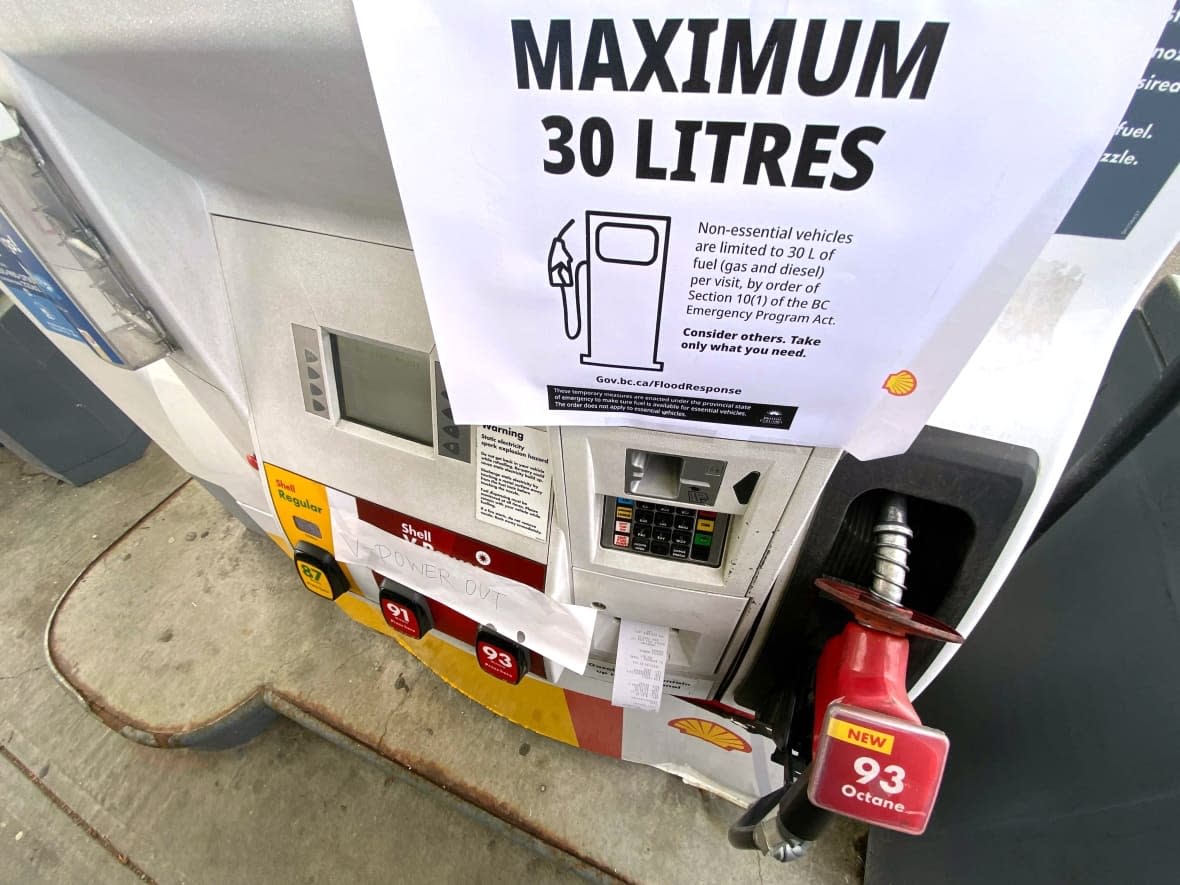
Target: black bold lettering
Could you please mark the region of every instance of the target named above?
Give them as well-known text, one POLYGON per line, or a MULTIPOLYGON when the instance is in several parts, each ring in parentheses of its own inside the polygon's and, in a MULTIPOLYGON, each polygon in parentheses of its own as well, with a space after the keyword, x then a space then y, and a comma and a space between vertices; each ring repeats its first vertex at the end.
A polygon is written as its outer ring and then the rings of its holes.
POLYGON ((613 133, 607 121, 601 117, 590 117, 584 123, 581 131, 580 146, 582 165, 587 174, 593 177, 601 177, 608 172, 613 162, 613 133))
POLYGON ((688 121, 680 120, 675 123, 675 127, 680 136, 677 167, 672 173, 670 179, 678 181, 695 181, 696 176, 691 168, 696 134, 703 128, 703 121, 688 121))
POLYGON ((572 58, 570 20, 550 20, 545 54, 543 60, 530 20, 512 20, 511 27, 513 38, 518 89, 530 89, 529 71, 530 66, 539 89, 551 90, 555 71, 559 79, 559 90, 572 90, 572 58))
POLYGON ((746 123, 739 122, 711 121, 706 124, 705 131, 707 135, 714 136, 716 140, 710 180, 713 183, 723 183, 726 177, 729 155, 733 138, 743 136, 746 129, 746 123))
POLYGON ((799 188, 823 188, 825 181, 825 176, 812 174, 812 167, 818 163, 827 163, 832 151, 819 148, 818 143, 821 139, 829 140, 838 137, 840 127, 832 125, 807 125, 800 140, 798 156, 791 186, 799 188))
POLYGON ((681 84, 682 91, 688 93, 709 93, 711 84, 705 77, 708 58, 708 48, 712 33, 716 31, 719 23, 717 19, 690 19, 687 28, 693 35, 689 75, 689 79, 681 84))
POLYGON ((790 132, 785 126, 775 123, 754 123, 751 135, 751 141, 744 174, 743 183, 747 185, 758 185, 760 167, 766 169, 768 183, 774 186, 784 186, 785 180, 778 162, 788 150, 791 142, 790 132))
POLYGON ((591 23, 586 52, 578 87, 579 91, 593 91, 598 79, 608 79, 614 91, 627 91, 627 81, 613 20, 607 19, 595 19, 591 23), (606 59, 602 58, 605 51, 606 59))
POLYGON ((852 167, 855 174, 851 176, 833 175, 830 185, 834 190, 848 191, 855 190, 867 183, 871 176, 874 168, 873 160, 860 148, 863 142, 879 144, 886 132, 878 127, 864 126, 851 130, 844 139, 841 150, 841 158, 852 167))
POLYGON ((655 166, 651 165, 652 134, 653 121, 649 119, 640 119, 638 123, 636 178, 643 179, 665 180, 667 176, 667 167, 655 166))
POLYGON ((677 92, 676 82, 669 68, 666 57, 672 42, 682 23, 682 19, 672 19, 665 22, 658 36, 654 35, 650 21, 637 19, 633 22, 645 54, 645 58, 631 85, 631 91, 643 91, 654 75, 662 92, 677 92))
POLYGON ((569 119, 561 115, 549 115, 541 121, 547 131, 556 130, 556 134, 550 138, 549 147, 557 156, 556 160, 543 159, 543 170, 552 174, 566 174, 574 168, 576 160, 575 154, 569 146, 569 141, 573 134, 573 125, 569 119))
POLYGON ((758 57, 754 60, 749 19, 731 19, 727 23, 717 90, 721 93, 732 93, 735 70, 741 81, 741 93, 752 94, 757 91, 769 66, 770 73, 767 88, 767 94, 777 95, 782 93, 795 27, 795 21, 779 19, 773 21, 758 57))
POLYGON ((896 98, 916 67, 917 71, 909 95, 910 99, 925 99, 941 52, 949 24, 945 22, 927 22, 922 28, 902 64, 898 65, 900 34, 900 23, 896 21, 877 21, 874 26, 868 45, 864 64, 856 92, 857 97, 870 97, 877 71, 881 71, 882 90, 880 95, 885 98, 896 98))
POLYGON ((831 72, 825 81, 818 79, 817 67, 826 25, 825 20, 813 20, 809 22, 799 66, 799 86, 805 94, 813 96, 827 96, 837 91, 847 79, 862 23, 860 20, 845 20, 831 72))

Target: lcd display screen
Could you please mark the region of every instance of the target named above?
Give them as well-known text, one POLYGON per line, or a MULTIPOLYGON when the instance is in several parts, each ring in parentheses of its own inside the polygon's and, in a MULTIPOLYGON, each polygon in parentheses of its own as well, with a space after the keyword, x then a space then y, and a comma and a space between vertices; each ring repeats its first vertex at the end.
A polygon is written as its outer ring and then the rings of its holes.
POLYGON ((330 334, 339 404, 342 418, 424 445, 433 446, 432 407, 428 355, 418 352, 335 334, 330 334))

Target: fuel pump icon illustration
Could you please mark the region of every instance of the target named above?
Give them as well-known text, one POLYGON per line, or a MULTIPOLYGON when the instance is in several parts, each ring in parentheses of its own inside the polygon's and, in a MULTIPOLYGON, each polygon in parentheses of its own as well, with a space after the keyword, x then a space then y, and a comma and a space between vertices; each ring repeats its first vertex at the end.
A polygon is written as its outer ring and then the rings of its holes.
POLYGON ((585 259, 576 264, 564 237, 577 222, 571 219, 551 242, 548 260, 549 284, 561 290, 566 336, 574 341, 584 334, 584 351, 579 359, 584 364, 662 372, 664 365, 658 358, 659 335, 666 271, 670 217, 624 213, 587 211, 585 226, 585 259))

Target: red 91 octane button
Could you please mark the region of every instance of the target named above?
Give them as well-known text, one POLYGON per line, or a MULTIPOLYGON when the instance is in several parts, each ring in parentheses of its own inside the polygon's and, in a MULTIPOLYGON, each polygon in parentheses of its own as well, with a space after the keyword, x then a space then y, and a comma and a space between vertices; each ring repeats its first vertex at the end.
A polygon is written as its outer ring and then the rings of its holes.
POLYGON ((931 815, 943 774, 950 742, 944 732, 886 715, 839 703, 832 703, 827 710, 808 786, 808 794, 813 804, 845 816, 894 830, 917 835, 925 831, 931 815))
POLYGON ((519 683, 528 670, 528 651, 516 643, 485 627, 481 627, 477 634, 475 648, 476 655, 480 668, 496 678, 514 685, 519 683))
POLYGON ((381 584, 379 601, 382 614, 387 624, 397 632, 418 640, 432 629, 433 623, 428 603, 424 597, 413 590, 388 579, 384 579, 381 584))

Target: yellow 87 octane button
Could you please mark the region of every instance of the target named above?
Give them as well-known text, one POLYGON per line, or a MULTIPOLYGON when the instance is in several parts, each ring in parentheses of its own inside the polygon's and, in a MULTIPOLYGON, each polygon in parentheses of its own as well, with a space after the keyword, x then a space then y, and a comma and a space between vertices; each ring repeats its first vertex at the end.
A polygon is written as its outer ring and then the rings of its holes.
POLYGON ((317 595, 330 600, 335 600, 348 590, 348 582, 339 565, 328 551, 306 541, 300 541, 295 547, 294 558, 298 575, 305 588, 317 595))

